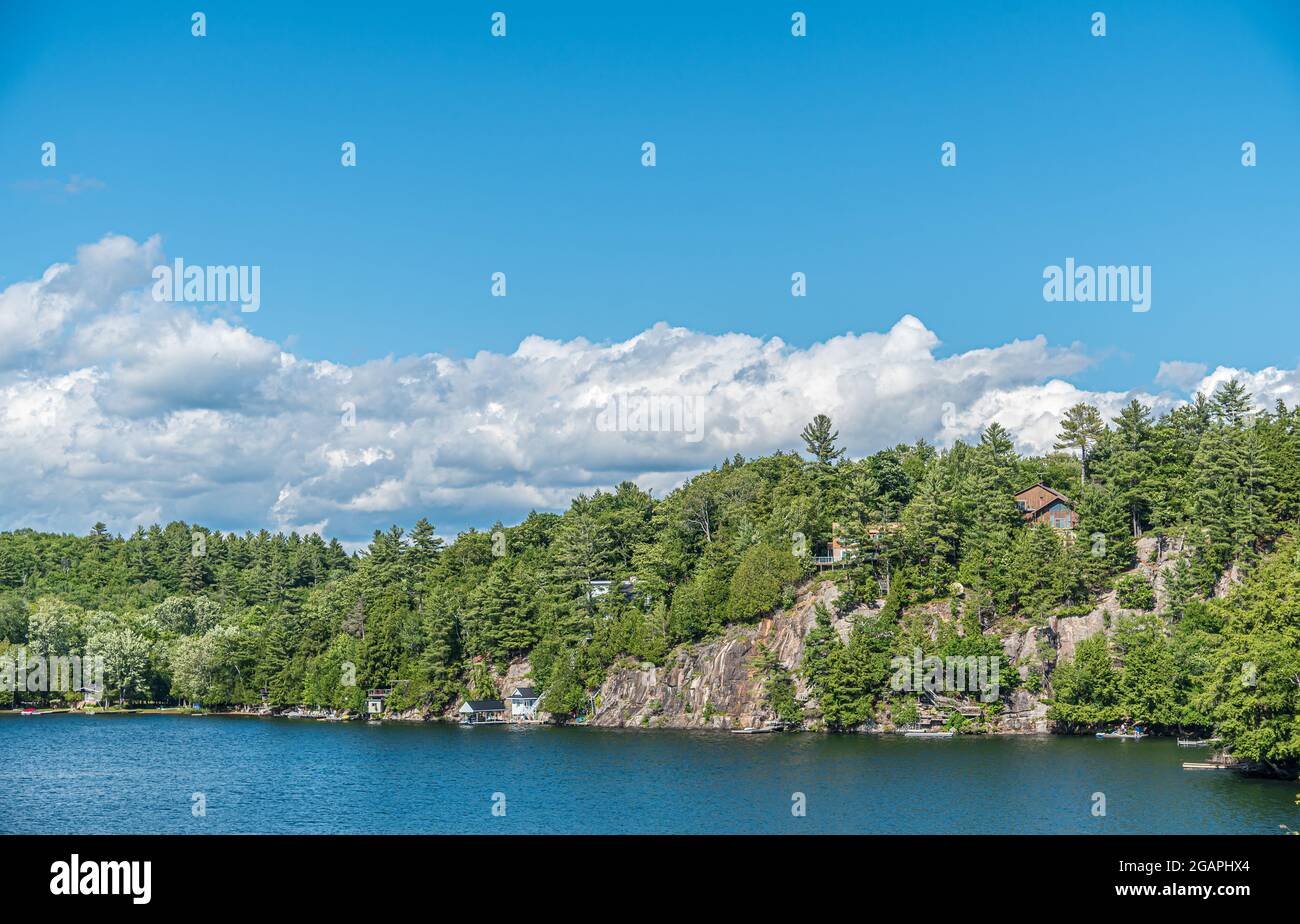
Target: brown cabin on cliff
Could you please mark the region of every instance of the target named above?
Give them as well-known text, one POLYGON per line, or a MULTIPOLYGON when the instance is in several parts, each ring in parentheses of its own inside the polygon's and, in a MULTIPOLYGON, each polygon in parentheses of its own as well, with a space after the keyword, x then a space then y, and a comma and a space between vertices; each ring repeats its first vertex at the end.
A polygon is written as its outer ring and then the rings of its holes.
POLYGON ((1069 530, 1077 527, 1078 517, 1067 497, 1044 483, 1040 482, 1017 493, 1014 497, 1017 507, 1026 521, 1033 523, 1044 521, 1054 528, 1069 530))

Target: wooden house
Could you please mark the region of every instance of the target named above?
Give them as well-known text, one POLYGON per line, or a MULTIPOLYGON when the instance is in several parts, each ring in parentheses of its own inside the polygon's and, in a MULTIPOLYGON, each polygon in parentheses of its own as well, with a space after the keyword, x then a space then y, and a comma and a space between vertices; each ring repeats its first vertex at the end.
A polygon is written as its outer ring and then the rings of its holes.
POLYGON ((1078 516, 1067 497, 1044 483, 1040 482, 1015 494, 1015 502, 1025 521, 1033 524, 1044 522, 1056 529, 1071 530, 1077 526, 1078 516))
MULTIPOLYGON (((820 568, 828 567, 833 568, 844 563, 857 553, 856 543, 843 536, 839 522, 834 522, 832 526, 832 536, 827 555, 813 555, 813 562, 820 568)), ((868 541, 874 545, 878 543, 888 534, 902 529, 901 522, 888 522, 868 525, 865 530, 868 541)), ((870 550, 867 557, 872 557, 870 550)))

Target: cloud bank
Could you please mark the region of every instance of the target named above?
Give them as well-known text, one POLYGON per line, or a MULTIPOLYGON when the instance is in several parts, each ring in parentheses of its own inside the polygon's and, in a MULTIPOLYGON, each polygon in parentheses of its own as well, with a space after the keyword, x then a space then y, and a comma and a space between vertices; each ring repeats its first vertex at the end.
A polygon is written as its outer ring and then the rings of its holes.
POLYGON ((305 358, 191 305, 153 301, 150 270, 166 260, 160 240, 110 236, 78 249, 74 263, 53 265, 37 280, 13 284, 0 293, 0 526, 85 532, 97 519, 123 533, 150 522, 183 519, 227 529, 311 529, 348 541, 364 540, 375 529, 428 516, 444 531, 517 519, 531 509, 562 509, 573 495, 630 479, 660 494, 726 456, 796 448, 801 427, 816 412, 831 414, 852 456, 920 437, 942 444, 973 437, 992 420, 1011 429, 1023 451, 1049 451, 1063 410, 1081 399, 1097 404, 1108 418, 1133 396, 1163 410, 1236 374, 1262 402, 1300 399, 1300 374, 1271 367, 1255 372, 1169 361, 1156 376, 1163 392, 1089 392, 1066 381, 1093 362, 1080 346, 1052 347, 1041 336, 940 358, 938 336, 910 314, 885 331, 839 336, 803 349, 738 333, 711 335, 659 324, 617 344, 526 337, 510 355, 484 352, 463 360, 430 353, 349 365, 305 358), (605 409, 619 401, 651 413, 611 415, 605 409), (654 421, 697 426, 693 440, 683 429, 649 429, 654 421))

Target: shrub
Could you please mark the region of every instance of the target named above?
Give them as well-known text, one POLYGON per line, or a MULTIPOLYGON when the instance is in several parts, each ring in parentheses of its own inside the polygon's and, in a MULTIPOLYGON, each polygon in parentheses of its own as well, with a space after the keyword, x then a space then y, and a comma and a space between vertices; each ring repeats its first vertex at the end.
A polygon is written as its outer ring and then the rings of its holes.
POLYGON ((915 703, 908 702, 892 708, 892 717, 895 725, 902 726, 907 726, 915 724, 919 718, 919 712, 915 703))
POLYGON ((802 577, 803 565, 789 551, 764 544, 757 544, 746 550, 730 582, 728 605, 729 621, 745 621, 770 611, 781 601, 783 588, 802 577))
POLYGON ((1156 597, 1154 587, 1150 582, 1137 575, 1129 575, 1116 582, 1117 598, 1120 606, 1125 609, 1148 610, 1154 609, 1156 604, 1156 597))

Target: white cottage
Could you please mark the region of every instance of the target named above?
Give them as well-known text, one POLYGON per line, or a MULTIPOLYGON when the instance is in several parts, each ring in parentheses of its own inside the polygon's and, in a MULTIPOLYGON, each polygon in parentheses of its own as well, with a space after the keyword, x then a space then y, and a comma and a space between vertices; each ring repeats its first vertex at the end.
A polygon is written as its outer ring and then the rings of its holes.
POLYGON ((511 717, 529 720, 535 719, 539 695, 534 687, 516 687, 509 697, 511 717))
POLYGON ((382 715, 385 707, 385 701, 392 689, 387 688, 383 688, 370 691, 367 695, 366 705, 368 714, 374 716, 382 715))

